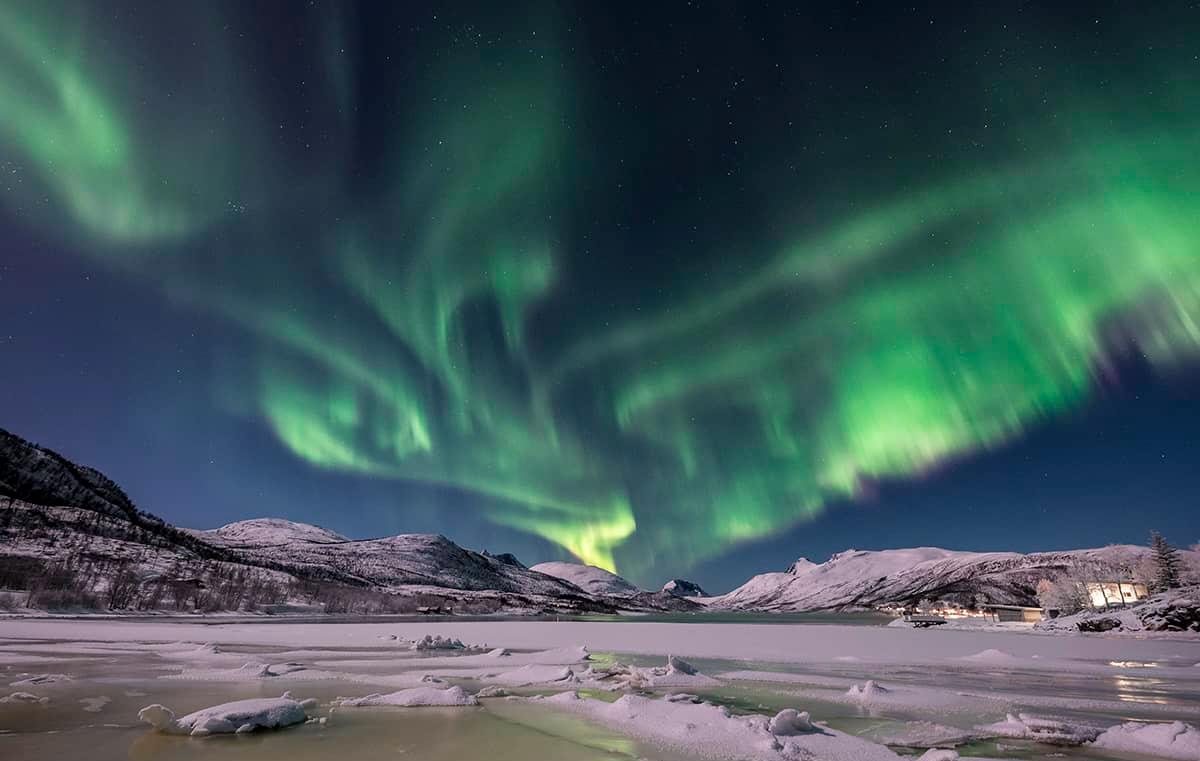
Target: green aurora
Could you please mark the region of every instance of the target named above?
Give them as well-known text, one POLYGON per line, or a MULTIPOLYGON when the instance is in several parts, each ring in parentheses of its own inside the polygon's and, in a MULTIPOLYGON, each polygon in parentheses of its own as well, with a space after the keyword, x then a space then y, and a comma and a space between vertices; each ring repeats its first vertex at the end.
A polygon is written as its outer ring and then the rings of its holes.
MULTIPOLYGON (((925 166, 922 145, 913 145, 903 184, 860 182, 850 200, 798 177, 789 188, 762 161, 774 217, 796 222, 782 239, 752 234, 711 241, 694 267, 675 270, 670 291, 632 307, 612 281, 642 277, 635 271, 587 284, 593 253, 571 230, 587 203, 575 178, 590 171, 585 143, 603 139, 577 116, 589 108, 588 81, 569 53, 561 23, 540 18, 534 54, 512 59, 465 41, 448 45, 393 82, 392 111, 372 115, 370 172, 353 171, 362 131, 351 124, 362 81, 347 62, 352 17, 314 10, 305 107, 322 114, 320 126, 284 145, 274 135, 283 119, 264 102, 270 83, 223 66, 150 67, 163 51, 105 46, 73 16, 0 2, 0 157, 24 169, 24 183, 5 188, 3 201, 37 227, 154 289, 182 308, 206 310, 242 329, 255 349, 246 360, 252 382, 236 384, 224 409, 262 422, 293 455, 323 469, 442 485, 464 491, 488 520, 545 538, 586 562, 638 576, 664 555, 685 566, 803 521, 879 479, 913 478, 940 464, 1014 440, 1036 424, 1084 404, 1112 351, 1132 346, 1159 365, 1200 351, 1200 133, 1186 111, 1140 122, 1113 116, 1116 101, 1136 98, 1137 84, 1078 94, 1059 119, 1032 108, 1022 127, 1026 149, 925 166)), ((190 23, 210 62, 237 56, 216 10, 193 10, 190 23)), ((1193 104, 1200 91, 1180 85, 1171 101, 1193 104)), ((730 231, 754 226, 729 212, 730 231)))

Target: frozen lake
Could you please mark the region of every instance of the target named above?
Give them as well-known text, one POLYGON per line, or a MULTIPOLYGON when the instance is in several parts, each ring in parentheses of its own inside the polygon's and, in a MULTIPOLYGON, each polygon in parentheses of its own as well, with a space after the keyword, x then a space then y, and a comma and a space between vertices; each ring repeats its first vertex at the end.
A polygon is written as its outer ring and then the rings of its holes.
POLYGON ((827 624, 711 622, 693 621, 392 621, 376 622, 25 620, 0 620, 0 697, 21 692, 28 696, 0 703, 0 757, 118 759, 328 759, 339 753, 357 759, 564 759, 803 758, 780 738, 778 750, 754 744, 770 734, 742 716, 772 716, 786 707, 809 711, 833 744, 813 757, 856 758, 855 737, 869 740, 887 754, 918 755, 929 745, 954 746, 963 757, 1015 758, 1143 759, 1167 757, 1161 749, 1115 750, 1087 745, 1066 746, 982 730, 1016 713, 1092 734, 1127 721, 1200 723, 1200 640, 1144 639, 905 629, 827 624), (137 720, 139 708, 158 702, 182 714, 229 701, 279 696, 285 691, 317 701, 309 723, 246 735, 197 738, 159 733, 137 720), (471 694, 487 688, 525 697, 578 691, 585 699, 571 702, 490 697, 464 707, 342 707, 335 699, 427 687, 440 690, 458 685, 471 694), (661 697, 683 692, 728 709, 712 722, 676 719, 708 707, 690 704, 649 721, 647 711, 673 707, 661 697), (408 643, 429 634, 458 639, 480 649, 413 651, 408 643), (653 700, 623 712, 604 707, 627 694, 653 700), (664 669, 667 654, 685 657, 699 674, 664 669))

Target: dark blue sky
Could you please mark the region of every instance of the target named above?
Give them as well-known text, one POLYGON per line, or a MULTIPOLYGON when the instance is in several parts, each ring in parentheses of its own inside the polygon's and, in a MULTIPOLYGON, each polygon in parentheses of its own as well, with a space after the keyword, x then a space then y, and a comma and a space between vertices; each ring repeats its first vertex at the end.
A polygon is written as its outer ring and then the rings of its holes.
POLYGON ((247 517, 282 516, 358 536, 438 531, 471 548, 516 552, 527 563, 576 555, 618 564, 646 586, 682 573, 720 591, 753 574, 846 549, 930 545, 962 549, 1041 550, 1144 541, 1152 528, 1183 546, 1200 540, 1196 431, 1200 429, 1200 229, 1194 7, 910 5, 791 7, 760 3, 529 4, 211 3, 188 6, 119 0, 100 6, 66 0, 59 6, 28 5, 0 18, 26 44, 0 49, 0 90, 13 95, 0 117, 0 426, 107 472, 145 509, 181 526, 212 527, 247 517), (868 473, 892 476, 850 499, 868 473))

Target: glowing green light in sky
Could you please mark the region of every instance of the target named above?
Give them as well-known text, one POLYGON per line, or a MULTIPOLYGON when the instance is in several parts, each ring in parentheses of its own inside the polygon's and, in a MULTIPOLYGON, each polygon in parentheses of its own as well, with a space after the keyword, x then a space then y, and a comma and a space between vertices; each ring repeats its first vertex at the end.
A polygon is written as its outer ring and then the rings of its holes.
MULTIPOLYGON (((206 177, 205 156, 170 150, 177 143, 134 115, 139 83, 111 89, 120 63, 54 44, 52 20, 0 7, 0 150, 29 167, 49 194, 36 223, 61 216, 74 235, 103 244, 86 251, 136 272, 181 304, 214 312, 254 336, 254 385, 243 390, 250 413, 298 457, 316 466, 378 478, 418 481, 467 491, 488 521, 541 536, 587 562, 638 574, 663 561, 679 567, 817 515, 831 501, 858 495, 865 480, 913 477, 942 462, 1013 440, 1041 421, 1085 402, 1114 342, 1137 346, 1155 364, 1195 355, 1200 345, 1200 146, 1191 124, 1155 123, 1143 133, 1085 129, 1066 149, 1050 140, 1042 153, 990 158, 939 179, 928 170, 909 189, 886 194, 869 189, 780 243, 737 253, 747 265, 720 282, 679 271, 678 286, 653 307, 588 314, 559 342, 544 340, 543 327, 576 308, 573 295, 610 286, 571 279, 595 252, 571 236, 566 220, 589 212, 568 190, 580 130, 571 120, 571 92, 586 87, 555 43, 519 65, 483 65, 473 48, 450 51, 418 78, 395 83, 396 122, 370 126, 393 137, 380 152, 377 182, 359 189, 328 159, 298 191, 277 172, 255 172, 274 193, 272 208, 223 225, 214 220, 226 177, 206 177), (132 245, 157 244, 175 255, 131 266, 122 255, 132 245)), ((355 87, 340 33, 325 47, 332 155, 351 155, 355 87)), ((795 188, 773 189, 779 205, 800 209, 813 190, 799 179, 795 188)), ((265 112, 247 115, 249 143, 279 119, 265 112)), ((25 211, 34 195, 14 192, 4 200, 25 211)), ((246 83, 238 102, 257 102, 259 93, 246 83)))

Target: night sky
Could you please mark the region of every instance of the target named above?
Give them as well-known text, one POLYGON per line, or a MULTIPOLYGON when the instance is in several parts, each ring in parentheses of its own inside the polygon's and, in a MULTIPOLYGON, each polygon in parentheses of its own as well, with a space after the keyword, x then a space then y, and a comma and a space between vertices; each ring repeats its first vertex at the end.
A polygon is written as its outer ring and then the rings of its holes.
POLYGON ((1061 549, 1144 540, 1152 527, 1183 546, 1200 538, 1200 12, 1191 4, 968 4, 500 3, 34 3, 0 1, 0 426, 106 471, 144 508, 178 524, 205 528, 264 514, 317 523, 356 537, 434 530, 470 547, 515 552, 527 563, 575 556, 652 586, 680 574, 722 591, 751 574, 841 550, 930 544, 963 549, 1061 549))

